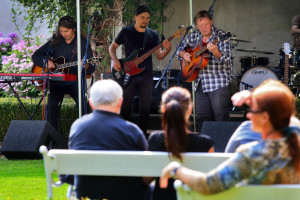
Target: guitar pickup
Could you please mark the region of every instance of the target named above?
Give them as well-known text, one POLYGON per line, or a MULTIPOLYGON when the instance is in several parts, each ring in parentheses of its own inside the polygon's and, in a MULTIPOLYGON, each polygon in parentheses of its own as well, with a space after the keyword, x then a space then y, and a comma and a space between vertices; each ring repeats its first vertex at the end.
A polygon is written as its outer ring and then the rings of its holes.
POLYGON ((119 78, 120 80, 121 76, 119 72, 117 72, 116 71, 115 76, 118 80, 119 78))

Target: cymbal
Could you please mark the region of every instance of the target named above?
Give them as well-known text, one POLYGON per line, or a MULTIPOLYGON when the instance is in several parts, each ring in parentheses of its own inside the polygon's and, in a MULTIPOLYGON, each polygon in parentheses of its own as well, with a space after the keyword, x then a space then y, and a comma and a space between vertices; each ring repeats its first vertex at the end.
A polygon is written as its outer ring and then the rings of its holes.
POLYGON ((246 52, 253 53, 268 54, 275 54, 273 52, 261 51, 254 49, 234 49, 237 51, 246 52))
POLYGON ((253 43, 250 41, 239 39, 235 37, 230 37, 230 40, 240 42, 253 43))

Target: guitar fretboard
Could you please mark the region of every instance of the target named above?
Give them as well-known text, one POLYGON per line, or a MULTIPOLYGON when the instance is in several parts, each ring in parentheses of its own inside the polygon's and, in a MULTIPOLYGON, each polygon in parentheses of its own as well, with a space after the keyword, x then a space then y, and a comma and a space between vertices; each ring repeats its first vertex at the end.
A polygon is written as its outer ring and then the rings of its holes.
MULTIPOLYGON (((78 65, 78 61, 73 61, 75 62, 71 62, 63 64, 58 64, 56 67, 56 69, 59 69, 66 68, 78 65)), ((92 62, 90 60, 92 59, 86 59, 86 63, 92 62)))
POLYGON ((289 54, 285 55, 285 59, 284 72, 284 84, 288 86, 288 82, 289 82, 288 78, 289 68, 289 55, 287 55, 289 54))
MULTIPOLYGON (((207 46, 204 47, 200 49, 200 50, 195 52, 195 58, 196 58, 200 55, 207 50, 207 46)), ((218 37, 217 39, 213 40, 212 44, 214 44, 214 45, 219 41, 218 37)))
MULTIPOLYGON (((151 55, 157 50, 163 46, 163 43, 162 42, 150 50, 146 53, 144 54, 140 57, 134 61, 135 65, 139 65, 141 63, 147 58, 151 55)), ((175 36, 175 35, 173 35, 171 36, 166 40, 171 41, 175 36)))

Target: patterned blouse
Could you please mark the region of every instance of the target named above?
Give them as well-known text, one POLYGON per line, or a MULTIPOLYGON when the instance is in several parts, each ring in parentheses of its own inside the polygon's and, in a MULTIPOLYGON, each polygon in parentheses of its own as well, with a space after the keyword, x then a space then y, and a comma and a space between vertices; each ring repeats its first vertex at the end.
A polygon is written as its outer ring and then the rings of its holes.
POLYGON ((282 138, 277 140, 266 140, 259 142, 254 142, 243 145, 239 147, 233 157, 229 159, 213 170, 206 174, 202 174, 192 178, 194 179, 190 183, 191 188, 205 194, 217 193, 228 189, 239 183, 240 184, 300 184, 300 176, 295 169, 290 155, 288 146, 286 142, 286 138, 282 138))

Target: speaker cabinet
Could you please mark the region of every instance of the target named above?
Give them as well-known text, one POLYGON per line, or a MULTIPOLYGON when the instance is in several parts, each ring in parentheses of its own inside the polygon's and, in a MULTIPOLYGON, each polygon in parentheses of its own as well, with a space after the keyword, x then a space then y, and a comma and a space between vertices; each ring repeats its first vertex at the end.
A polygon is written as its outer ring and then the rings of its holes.
POLYGON ((1 152, 7 159, 39 159, 43 157, 39 152, 39 147, 42 145, 46 145, 49 149, 54 148, 58 148, 62 149, 67 148, 67 142, 55 129, 50 123, 46 121, 30 120, 13 120, 10 125, 2 145, 1 152))
POLYGON ((204 121, 203 124, 200 134, 204 134, 210 136, 211 138, 214 142, 214 146, 215 152, 224 152, 227 144, 231 136, 238 127, 242 122, 243 121, 204 121))

